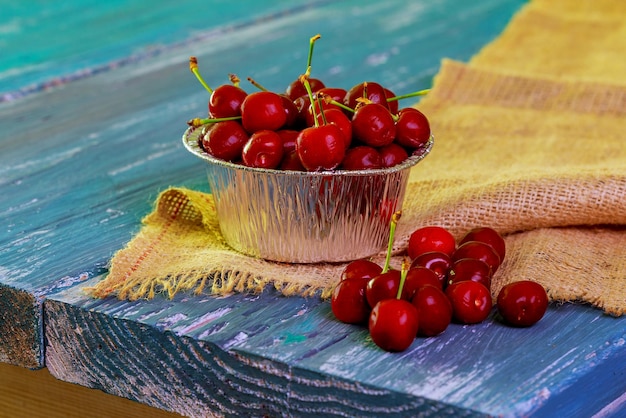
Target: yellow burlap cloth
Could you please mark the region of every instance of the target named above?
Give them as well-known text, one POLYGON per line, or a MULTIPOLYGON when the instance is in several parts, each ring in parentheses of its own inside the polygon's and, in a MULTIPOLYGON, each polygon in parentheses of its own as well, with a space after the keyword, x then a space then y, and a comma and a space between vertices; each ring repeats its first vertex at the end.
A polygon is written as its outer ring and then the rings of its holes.
MULTIPOLYGON (((394 263, 398 266, 410 232, 423 225, 443 225, 458 237, 473 226, 491 226, 505 235, 508 254, 494 280, 494 295, 505 283, 528 278, 544 284, 552 300, 586 302, 618 317, 626 312, 626 58, 626 1, 602 1, 536 0, 524 6, 501 35, 467 64, 445 60, 430 93, 417 107, 429 116, 436 139, 432 153, 412 170, 395 246, 394 263)), ((93 296, 104 297, 113 294, 125 299, 150 298, 160 291, 172 296, 179 291, 208 291, 220 294, 236 291, 260 291, 270 284, 286 295, 321 295, 326 298, 339 277, 344 264, 290 265, 249 258, 233 251, 221 240, 211 195, 186 189, 169 189, 158 198, 155 211, 145 218, 140 233, 112 259, 108 276, 91 289, 93 296)))

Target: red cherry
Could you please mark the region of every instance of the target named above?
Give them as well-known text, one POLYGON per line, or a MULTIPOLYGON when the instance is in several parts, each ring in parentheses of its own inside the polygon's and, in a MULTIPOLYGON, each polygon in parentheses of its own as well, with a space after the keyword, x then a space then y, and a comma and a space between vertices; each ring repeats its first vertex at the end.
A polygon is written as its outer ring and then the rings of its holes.
POLYGON ((380 154, 375 148, 368 146, 355 146, 347 150, 344 158, 339 168, 346 170, 355 170, 378 169, 382 167, 382 163, 380 154))
POLYGON ((465 324, 472 324, 481 322, 487 318, 492 308, 492 301, 490 292, 483 284, 473 281, 462 281, 451 284, 446 288, 445 293, 452 305, 454 319, 459 322, 465 324))
POLYGON ((483 260, 471 258, 463 258, 453 262, 453 263, 448 276, 448 285, 456 282, 468 280, 480 282, 489 289, 491 289, 491 284, 492 274, 490 266, 485 262, 483 260))
POLYGON ((379 147, 387 145, 393 142, 396 135, 396 127, 392 115, 386 107, 377 103, 367 103, 357 108, 352 118, 352 130, 354 138, 370 146, 379 147))
POLYGON ((514 326, 523 327, 527 327, 532 325, 539 321, 544 315, 547 309, 548 303, 548 296, 543 286, 536 282, 529 280, 523 280, 506 284, 499 292, 497 298, 497 308, 500 314, 506 322, 514 326))
POLYGON ((217 158, 227 161, 235 161, 241 158, 242 151, 249 138, 249 134, 245 131, 239 122, 235 121, 224 121, 213 124, 202 137, 202 147, 211 155, 217 158))
POLYGON ((379 275, 382 271, 382 267, 376 263, 370 260, 366 259, 360 259, 352 261, 346 265, 342 272, 341 276, 341 280, 355 277, 369 279, 379 275))
MULTIPOLYGON (((390 101, 387 100, 387 105, 389 109, 392 114, 398 114, 399 102, 398 100, 394 100, 390 101)), ((396 95, 390 90, 386 88, 384 88, 385 94, 386 99, 388 99, 396 97, 396 95)))
MULTIPOLYGON (((306 89, 299 78, 290 83, 286 90, 286 95, 293 101, 300 97, 308 94, 306 89)), ((324 83, 320 80, 315 78, 307 78, 313 93, 325 87, 324 83)))
POLYGON ((284 170, 293 171, 307 171, 304 167, 301 162, 297 152, 294 150, 285 153, 278 169, 284 170))
POLYGON ((334 124, 338 126, 342 132, 344 136, 344 144, 346 151, 350 146, 352 138, 352 123, 350 119, 346 115, 343 111, 335 107, 331 107, 329 108, 325 108, 323 117, 320 113, 317 117, 319 125, 328 124, 334 124))
POLYGON ((274 92, 266 91, 258 91, 248 95, 243 102, 241 108, 242 124, 245 130, 251 133, 262 130, 269 130, 274 131, 278 130, 284 126, 287 120, 287 115, 282 97, 274 92))
POLYGON ((410 148, 417 148, 422 146, 427 143, 430 138, 431 132, 429 122, 425 115, 415 108, 403 108, 398 113, 398 119, 396 123, 396 134, 395 141, 401 145, 410 148))
POLYGON ((391 143, 391 144, 381 147, 378 150, 381 156, 382 164, 383 167, 392 167, 401 163, 405 161, 409 157, 407 151, 401 146, 395 143, 391 143))
POLYGON ((345 323, 356 324, 364 324, 368 320, 371 309, 365 297, 365 289, 368 279, 363 277, 355 277, 357 276, 340 281, 334 289, 331 298, 331 309, 335 317, 339 320, 345 323))
POLYGON ((231 84, 225 84, 218 87, 211 93, 208 106, 209 114, 211 118, 222 118, 240 116, 241 114, 241 106, 244 100, 247 96, 247 93, 239 87, 231 84))
POLYGON ((477 241, 467 241, 457 248, 451 257, 453 262, 463 258, 472 258, 481 260, 489 265, 493 275, 496 272, 500 265, 500 258, 494 249, 489 245, 483 242, 477 241))
POLYGON ((410 236, 408 246, 408 254, 411 259, 414 259, 421 254, 428 252, 436 251, 445 253, 450 256, 452 255, 456 248, 456 244, 454 236, 446 229, 440 226, 426 226, 416 229, 410 236))
POLYGON ((371 307, 375 306, 378 302, 387 299, 392 299, 396 298, 401 279, 401 272, 398 270, 390 270, 374 277, 369 280, 366 287, 366 299, 371 307))
POLYGON ((317 95, 329 96, 333 100, 338 102, 342 102, 347 92, 346 90, 342 88, 330 87, 325 87, 317 91, 317 95))
POLYGON ((445 331, 452 320, 453 310, 451 302, 446 295, 440 288, 433 286, 424 286, 417 290, 410 302, 417 308, 419 321, 418 334, 419 335, 428 337, 438 335, 445 331))
POLYGON ((244 165, 251 167, 271 169, 278 167, 284 155, 283 142, 279 135, 275 131, 262 130, 254 133, 245 144, 242 153, 242 160, 244 165))
POLYGON ((463 236, 459 242, 459 246, 469 241, 478 241, 483 242, 493 247, 493 248, 499 256, 501 263, 506 254, 505 242, 503 237, 495 230, 489 227, 477 227, 472 229, 463 236))
POLYGON ((401 299, 387 299, 376 304, 371 313, 369 319, 369 332, 371 337, 375 344, 386 351, 397 352, 403 351, 407 349, 415 339, 418 330, 419 322, 417 308, 409 302, 401 299))
POLYGON ((286 153, 290 152, 295 151, 296 147, 296 142, 298 134, 299 136, 300 131, 289 129, 282 129, 275 132, 280 136, 283 143, 283 148, 286 153))
POLYGON ((352 109, 356 109, 358 106, 358 99, 367 98, 370 102, 379 104, 389 110, 385 90, 379 83, 373 82, 364 82, 354 86, 349 90, 347 92, 343 100, 344 105, 352 109), (368 91, 364 94, 365 89, 368 91))
POLYGON ((286 120, 284 124, 285 127, 293 128, 298 124, 300 115, 300 111, 294 102, 288 97, 284 95, 279 95, 282 99, 282 103, 286 114, 286 120))
POLYGON ((401 298, 410 301, 417 290, 425 286, 434 286, 441 290, 441 283, 437 274, 432 270, 425 267, 417 266, 408 270, 402 291, 401 298))
POLYGON ((440 287, 443 288, 452 264, 451 258, 445 253, 437 251, 433 251, 418 255, 411 263, 411 269, 419 266, 428 268, 436 273, 440 281, 440 287))
POLYGON ((302 163, 306 170, 310 171, 331 170, 336 168, 342 161, 345 155, 345 140, 339 126, 332 124, 306 128, 300 132, 296 144, 296 149, 302 163))

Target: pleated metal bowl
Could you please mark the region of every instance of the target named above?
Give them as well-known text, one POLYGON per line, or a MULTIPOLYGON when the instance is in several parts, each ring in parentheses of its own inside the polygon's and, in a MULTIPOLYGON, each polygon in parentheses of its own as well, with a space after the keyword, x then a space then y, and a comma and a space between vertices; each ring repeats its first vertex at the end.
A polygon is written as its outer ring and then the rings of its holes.
POLYGON ((427 156, 433 145, 433 138, 423 147, 417 150, 404 162, 391 168, 371 170, 306 172, 252 168, 214 158, 201 148, 199 140, 202 128, 188 128, 183 135, 183 142, 188 151, 207 162, 208 181, 215 203, 220 229, 226 242, 234 249, 247 255, 273 261, 293 263, 343 262, 371 256, 378 253, 387 246, 391 214, 401 209, 411 167, 427 156))

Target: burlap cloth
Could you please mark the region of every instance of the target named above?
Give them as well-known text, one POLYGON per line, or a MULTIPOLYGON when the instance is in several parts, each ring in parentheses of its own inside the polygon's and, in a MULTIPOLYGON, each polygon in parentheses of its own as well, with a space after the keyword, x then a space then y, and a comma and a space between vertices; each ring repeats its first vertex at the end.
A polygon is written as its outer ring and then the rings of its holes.
MULTIPOLYGON (((543 283, 553 301, 586 302, 616 317, 626 313, 626 52, 626 2, 609 0, 600 1, 538 0, 526 4, 514 17, 502 34, 467 64, 444 60, 430 94, 416 106, 429 116, 436 139, 434 150, 425 160, 413 168, 395 244, 394 263, 398 265, 411 231, 423 225, 443 225, 458 237, 473 226, 491 226, 504 234, 509 252, 494 280, 493 295, 506 283, 520 279, 531 279, 543 283)), ((153 212, 145 218, 140 232, 111 261, 109 274, 89 292, 98 298, 114 294, 125 299, 150 298, 161 291, 170 297, 180 291, 225 293, 250 291, 257 292, 270 285, 287 295, 328 296, 344 264, 288 265, 246 257, 231 250, 221 239, 211 196, 197 191, 173 188, 161 193, 153 212)))

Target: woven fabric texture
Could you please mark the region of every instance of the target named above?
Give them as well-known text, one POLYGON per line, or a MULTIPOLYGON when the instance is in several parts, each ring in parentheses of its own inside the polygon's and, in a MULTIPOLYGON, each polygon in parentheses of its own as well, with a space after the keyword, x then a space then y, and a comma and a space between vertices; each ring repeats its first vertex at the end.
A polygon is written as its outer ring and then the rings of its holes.
MULTIPOLYGON (((393 265, 399 266, 411 232, 424 225, 439 225, 449 228, 457 238, 474 226, 491 226, 505 236, 508 254, 493 280, 493 295, 506 283, 521 279, 532 279, 545 286, 552 301, 585 302, 618 317, 626 312, 626 168, 626 63, 620 52, 626 50, 626 3, 607 0, 598 1, 536 0, 527 4, 512 20, 503 33, 466 64, 444 59, 430 94, 416 105, 430 118, 436 144, 430 155, 412 170, 394 246, 393 265)), ((108 276, 89 291, 96 297, 116 296, 124 299, 151 298, 160 291, 172 296, 179 291, 224 293, 262 290, 271 285, 284 294, 328 297, 345 264, 290 265, 246 257, 230 249, 221 238, 211 195, 176 187, 160 194, 153 212, 145 218, 140 232, 112 259, 108 276)))

